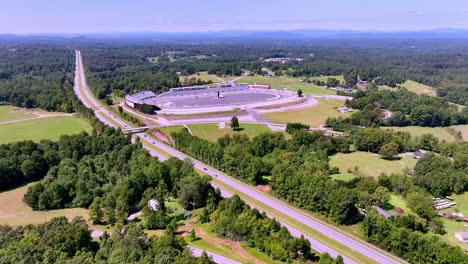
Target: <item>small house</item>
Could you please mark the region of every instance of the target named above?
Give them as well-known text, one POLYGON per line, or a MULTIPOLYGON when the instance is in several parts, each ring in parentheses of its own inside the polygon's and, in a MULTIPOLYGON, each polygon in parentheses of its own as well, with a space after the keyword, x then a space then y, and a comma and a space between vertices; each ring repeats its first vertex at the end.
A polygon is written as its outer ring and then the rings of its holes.
POLYGON ((426 152, 425 150, 418 150, 414 152, 414 158, 416 159, 420 159, 426 152))
POLYGON ((391 218, 392 216, 392 215, 380 207, 376 206, 372 206, 372 208, 376 209, 379 214, 382 215, 387 219, 391 218))
POLYGON ((459 240, 464 243, 467 243, 468 241, 468 232, 456 232, 455 235, 455 237, 459 240))
POLYGON ((152 199, 148 201, 148 206, 149 206, 151 210, 156 211, 158 210, 159 204, 157 200, 156 199, 152 199))

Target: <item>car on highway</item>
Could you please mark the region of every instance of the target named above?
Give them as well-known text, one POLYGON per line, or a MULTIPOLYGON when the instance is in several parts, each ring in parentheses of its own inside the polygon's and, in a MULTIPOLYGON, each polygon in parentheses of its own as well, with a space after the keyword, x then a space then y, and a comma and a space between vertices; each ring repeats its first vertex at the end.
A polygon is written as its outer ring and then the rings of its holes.
POLYGON ((205 167, 202 169, 205 171, 207 171, 207 168, 205 167))

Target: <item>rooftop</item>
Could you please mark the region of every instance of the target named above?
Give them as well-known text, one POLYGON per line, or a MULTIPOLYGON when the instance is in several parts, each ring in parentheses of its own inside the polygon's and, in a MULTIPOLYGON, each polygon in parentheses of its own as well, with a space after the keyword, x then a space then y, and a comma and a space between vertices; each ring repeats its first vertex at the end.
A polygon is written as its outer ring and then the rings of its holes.
POLYGON ((468 232, 464 231, 465 232, 458 232, 454 234, 456 235, 463 239, 464 240, 468 240, 468 232))
POLYGON ((126 99, 131 100, 135 102, 139 102, 145 99, 153 97, 156 97, 156 94, 151 91, 144 91, 131 95, 126 95, 126 99))
POLYGON ((393 216, 386 211, 380 207, 376 206, 372 206, 372 208, 376 209, 379 214, 384 216, 384 217, 388 219, 389 218, 393 216))

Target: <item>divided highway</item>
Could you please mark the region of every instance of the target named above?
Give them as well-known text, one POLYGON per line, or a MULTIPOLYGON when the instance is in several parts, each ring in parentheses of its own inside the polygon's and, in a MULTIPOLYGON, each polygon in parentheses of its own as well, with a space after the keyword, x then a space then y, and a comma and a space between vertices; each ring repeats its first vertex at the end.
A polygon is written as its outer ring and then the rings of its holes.
MULTIPOLYGON (((279 212, 320 233, 346 247, 378 263, 404 263, 404 261, 392 256, 388 253, 364 241, 345 234, 333 226, 316 219, 292 206, 278 199, 263 193, 251 186, 241 182, 199 161, 194 159, 163 143, 154 139, 151 139, 143 133, 139 133, 134 136, 139 137, 145 148, 150 151, 150 154, 164 160, 168 158, 153 149, 154 147, 180 159, 190 158, 194 162, 194 167, 200 170, 234 189, 279 212)), ((112 127, 131 128, 131 125, 120 119, 102 107, 102 106, 90 93, 87 88, 83 65, 80 51, 76 51, 76 58, 75 93, 84 105, 95 110, 95 114, 99 120, 112 127)), ((332 249, 309 236, 304 236, 311 242, 312 248, 319 253, 328 252, 331 256, 335 257, 341 253, 332 249)), ((343 256, 345 263, 361 263, 358 257, 341 254, 343 256)), ((295 236, 300 236, 301 232, 285 223, 281 223, 295 236)))

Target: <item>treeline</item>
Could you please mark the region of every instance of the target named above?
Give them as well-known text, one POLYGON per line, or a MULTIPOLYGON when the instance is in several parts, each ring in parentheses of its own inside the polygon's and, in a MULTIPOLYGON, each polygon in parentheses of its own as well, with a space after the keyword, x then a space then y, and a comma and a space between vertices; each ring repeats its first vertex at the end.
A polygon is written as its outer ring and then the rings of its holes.
POLYGON ((98 241, 94 241, 90 234, 91 232, 85 220, 78 217, 69 222, 66 217, 57 217, 44 224, 35 226, 31 225, 13 228, 8 226, 0 226, 0 263, 80 263, 84 264, 99 263, 172 263, 181 264, 185 263, 204 264, 210 264, 215 263, 204 254, 199 258, 192 257, 183 239, 170 231, 161 236, 153 236, 149 238, 143 231, 140 226, 130 225, 115 229, 111 236, 105 235, 98 241))
POLYGON ((431 234, 424 234, 418 231, 413 230, 404 226, 404 222, 396 220, 387 220, 372 209, 366 216, 362 224, 363 233, 368 241, 377 245, 407 260, 411 263, 458 263, 462 264, 468 262, 468 256, 461 251, 460 247, 450 245, 435 235, 431 234))
POLYGON ((211 230, 218 236, 230 239, 236 241, 245 241, 249 247, 257 248, 275 260, 288 262, 294 260, 306 261, 319 259, 311 250, 311 243, 303 237, 297 238, 292 237, 288 230, 280 225, 276 220, 268 218, 265 213, 261 214, 257 209, 251 209, 237 195, 230 198, 220 201, 218 205, 211 204, 204 208, 203 214, 200 218, 201 222, 210 222, 211 230))
POLYGON ((468 123, 468 109, 464 108, 462 111, 458 111, 457 107, 448 103, 447 101, 441 98, 415 94, 404 89, 399 89, 395 91, 370 89, 366 92, 360 91, 355 94, 353 100, 346 101, 345 106, 361 110, 353 114, 348 118, 328 118, 326 122, 327 126, 339 131, 349 131, 355 126, 375 127, 382 126, 397 126, 402 127, 411 125, 428 127, 445 126, 464 124, 468 123), (389 110, 391 114, 385 113, 384 109, 389 110))
POLYGON ((0 191, 43 178, 51 168, 59 165, 62 160, 70 159, 79 160, 86 156, 93 157, 107 149, 111 149, 120 144, 129 144, 129 139, 119 135, 121 133, 109 128, 104 130, 102 136, 91 136, 84 132, 78 135, 71 135, 73 136, 64 135, 56 142, 48 140, 43 140, 38 143, 30 141, 23 141, 0 145, 0 191))
POLYGON ((117 222, 125 222, 132 208, 139 204, 146 204, 148 200, 158 198, 160 205, 164 201, 162 197, 172 196, 181 198, 183 204, 188 208, 192 206, 203 206, 208 193, 213 191, 211 186, 205 181, 201 186, 198 181, 194 179, 195 173, 191 163, 186 163, 174 158, 162 163, 152 157, 138 144, 131 144, 129 138, 123 135, 118 131, 112 130, 111 135, 91 136, 84 134, 75 136, 63 137, 55 145, 60 152, 55 154, 61 158, 56 160, 42 180, 28 188, 24 198, 25 202, 35 210, 55 209, 79 207, 90 208, 92 218, 95 223, 102 223, 113 224, 117 222), (184 188, 190 188, 190 192, 184 192, 184 188), (188 183, 184 178, 191 179, 188 183), (193 195, 199 200, 194 201, 193 195), (186 183, 181 186, 179 182, 186 183))
POLYGON ((74 51, 57 45, 31 44, 27 45, 11 46, 7 47, 0 45, 0 56, 2 59, 0 62, 0 101, 7 102, 16 106, 28 108, 33 108, 37 107, 49 111, 53 111, 74 112, 72 100, 73 96, 74 58, 74 51))
POLYGON ((291 140, 285 140, 282 133, 267 133, 257 136, 250 140, 244 135, 224 136, 215 143, 190 135, 186 130, 171 134, 176 148, 194 157, 221 169, 231 175, 252 184, 263 183, 263 176, 271 176, 270 184, 274 193, 280 197, 301 207, 316 212, 321 212, 329 216, 331 220, 341 224, 352 223, 358 220, 358 211, 355 205, 358 199, 355 191, 332 179, 328 175, 337 170, 329 167, 328 156, 338 151, 345 152, 349 151, 349 141, 343 137, 326 137, 320 132, 304 132, 300 131, 293 134, 291 140))
POLYGON ((100 99, 104 99, 109 94, 114 93, 119 96, 123 97, 126 93, 134 93, 143 90, 150 90, 156 92, 162 92, 166 91, 170 88, 179 86, 179 78, 175 70, 169 69, 162 64, 151 64, 146 57, 151 57, 152 52, 160 53, 154 47, 149 50, 143 47, 137 45, 133 47, 125 46, 115 46, 111 45, 102 47, 98 49, 92 46, 82 48, 82 53, 84 64, 87 70, 87 79, 89 87, 96 96, 100 99))

